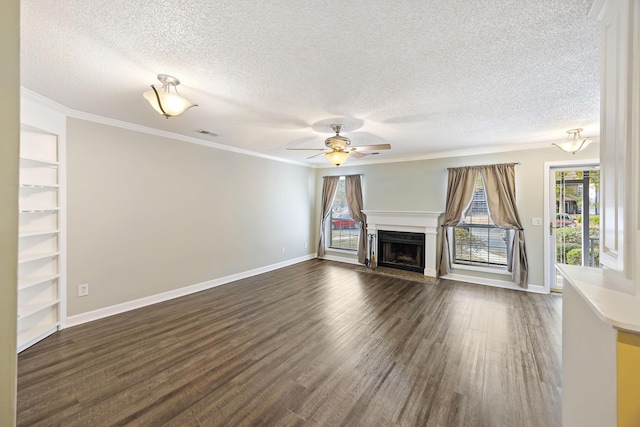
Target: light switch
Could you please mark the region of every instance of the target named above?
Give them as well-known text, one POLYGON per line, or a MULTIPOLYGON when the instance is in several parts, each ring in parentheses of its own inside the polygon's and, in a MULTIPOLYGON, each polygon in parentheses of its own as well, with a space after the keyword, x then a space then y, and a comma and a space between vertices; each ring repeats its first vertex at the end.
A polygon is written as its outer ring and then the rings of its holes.
POLYGON ((532 218, 532 225, 535 226, 542 226, 542 218, 532 218))

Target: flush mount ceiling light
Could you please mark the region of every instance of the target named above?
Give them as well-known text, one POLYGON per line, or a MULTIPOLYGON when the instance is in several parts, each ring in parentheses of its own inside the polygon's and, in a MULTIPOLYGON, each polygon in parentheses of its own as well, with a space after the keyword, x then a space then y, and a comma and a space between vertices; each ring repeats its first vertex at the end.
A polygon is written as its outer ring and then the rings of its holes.
POLYGON ((580 133, 584 129, 580 128, 577 128, 566 131, 569 135, 565 140, 552 143, 561 149, 566 152, 574 154, 579 151, 587 147, 592 141, 589 139, 581 137, 580 133))
POLYGON ((181 115, 191 107, 197 106, 197 104, 192 103, 179 95, 176 87, 181 83, 178 79, 172 76, 164 74, 158 74, 157 77, 162 84, 158 91, 154 85, 151 85, 152 90, 143 93, 144 98, 148 100, 152 107, 159 113, 163 115, 167 118, 181 115), (173 93, 171 90, 173 87, 173 93))

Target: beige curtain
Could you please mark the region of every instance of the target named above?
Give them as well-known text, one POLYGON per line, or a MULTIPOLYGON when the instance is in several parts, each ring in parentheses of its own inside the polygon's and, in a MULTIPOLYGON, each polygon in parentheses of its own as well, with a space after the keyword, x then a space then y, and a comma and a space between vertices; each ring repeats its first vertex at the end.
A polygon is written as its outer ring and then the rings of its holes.
POLYGON ((334 199, 340 176, 327 176, 323 178, 323 183, 321 207, 322 208, 321 217, 320 229, 319 244, 317 252, 319 257, 325 256, 325 226, 331 211, 331 207, 334 199))
POLYGON ((485 187, 490 217, 497 226, 501 228, 515 230, 512 245, 512 257, 508 261, 508 271, 512 273, 512 280, 521 287, 527 288, 528 266, 523 229, 516 206, 515 185, 515 175, 514 164, 500 164, 479 167, 485 187))
POLYGON ((451 266, 449 242, 449 227, 453 227, 459 224, 462 220, 472 200, 473 196, 476 177, 477 177, 478 169, 474 167, 465 167, 463 168, 449 168, 446 207, 444 218, 442 225, 443 234, 440 244, 440 256, 438 264, 438 269, 439 275, 445 275, 451 272, 451 266))
POLYGON ((358 244, 358 262, 365 265, 366 259, 366 249, 367 243, 366 239, 367 235, 366 228, 366 215, 362 212, 363 206, 362 183, 361 175, 351 175, 346 177, 346 195, 348 207, 350 215, 360 226, 360 234, 358 244))

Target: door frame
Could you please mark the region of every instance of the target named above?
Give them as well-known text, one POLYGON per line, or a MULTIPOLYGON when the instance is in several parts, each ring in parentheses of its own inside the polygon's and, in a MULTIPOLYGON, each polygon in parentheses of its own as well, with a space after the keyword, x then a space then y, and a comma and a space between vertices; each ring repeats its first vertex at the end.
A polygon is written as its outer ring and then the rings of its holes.
POLYGON ((600 162, 599 158, 591 158, 587 159, 582 159, 559 161, 544 162, 543 187, 544 206, 543 219, 544 247, 544 293, 550 293, 552 281, 552 276, 555 272, 555 253, 550 253, 551 221, 551 209, 555 210, 555 180, 552 181, 550 175, 553 169, 577 168, 599 166, 600 162), (554 185, 553 192, 551 186, 554 185))

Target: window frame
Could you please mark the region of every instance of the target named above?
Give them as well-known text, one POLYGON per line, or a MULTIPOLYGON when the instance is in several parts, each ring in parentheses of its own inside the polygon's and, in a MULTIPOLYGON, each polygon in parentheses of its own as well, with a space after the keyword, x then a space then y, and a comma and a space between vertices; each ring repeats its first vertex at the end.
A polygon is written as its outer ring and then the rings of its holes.
MULTIPOLYGON (((455 226, 450 226, 448 235, 451 264, 453 268, 502 274, 511 274, 507 271, 509 260, 512 256, 514 235, 515 230, 507 228, 501 228, 494 223, 490 215, 484 183, 482 176, 479 171, 476 178, 481 184, 482 191, 480 194, 476 189, 463 218, 461 222, 455 226), (471 260, 469 255, 469 260, 462 259, 458 259, 456 249, 456 228, 464 229, 470 233, 470 229, 475 228, 480 228, 487 229, 488 235, 493 230, 499 230, 505 233, 503 239, 505 242, 506 255, 504 264, 492 263, 488 255, 486 261, 471 260), (465 222, 470 215, 477 214, 480 202, 482 203, 487 216, 487 223, 481 223, 465 222)), ((488 246, 487 252, 492 247, 488 246)), ((487 235, 488 241, 491 236, 487 235)))
POLYGON ((513 248, 513 240, 515 230, 511 229, 498 227, 497 225, 481 224, 470 224, 462 222, 456 226, 449 227, 450 231, 449 236, 449 248, 452 267, 462 269, 495 273, 503 273, 511 274, 507 271, 508 265, 508 260, 511 256, 513 248), (499 230, 506 233, 506 260, 505 264, 501 264, 479 261, 468 261, 457 259, 455 250, 456 246, 455 233, 456 228, 468 229, 469 228, 482 228, 499 230))
MULTIPOLYGON (((329 251, 334 252, 348 254, 353 254, 358 252, 358 246, 357 246, 360 234, 362 231, 359 223, 354 220, 349 213, 347 218, 341 217, 337 219, 348 219, 354 222, 355 225, 352 230, 358 230, 355 240, 356 244, 355 248, 336 247, 331 245, 333 244, 332 234, 334 230, 333 225, 333 211, 334 205, 338 191, 336 188, 336 193, 332 202, 329 215, 325 224, 325 251, 329 251)), ((340 175, 340 183, 337 185, 344 185, 346 190, 346 175, 340 175)), ((350 230, 347 228, 340 228, 346 230, 350 230)), ((345 196, 345 203, 348 203, 345 196)), ((348 205, 347 207, 347 213, 348 211, 348 205)))

